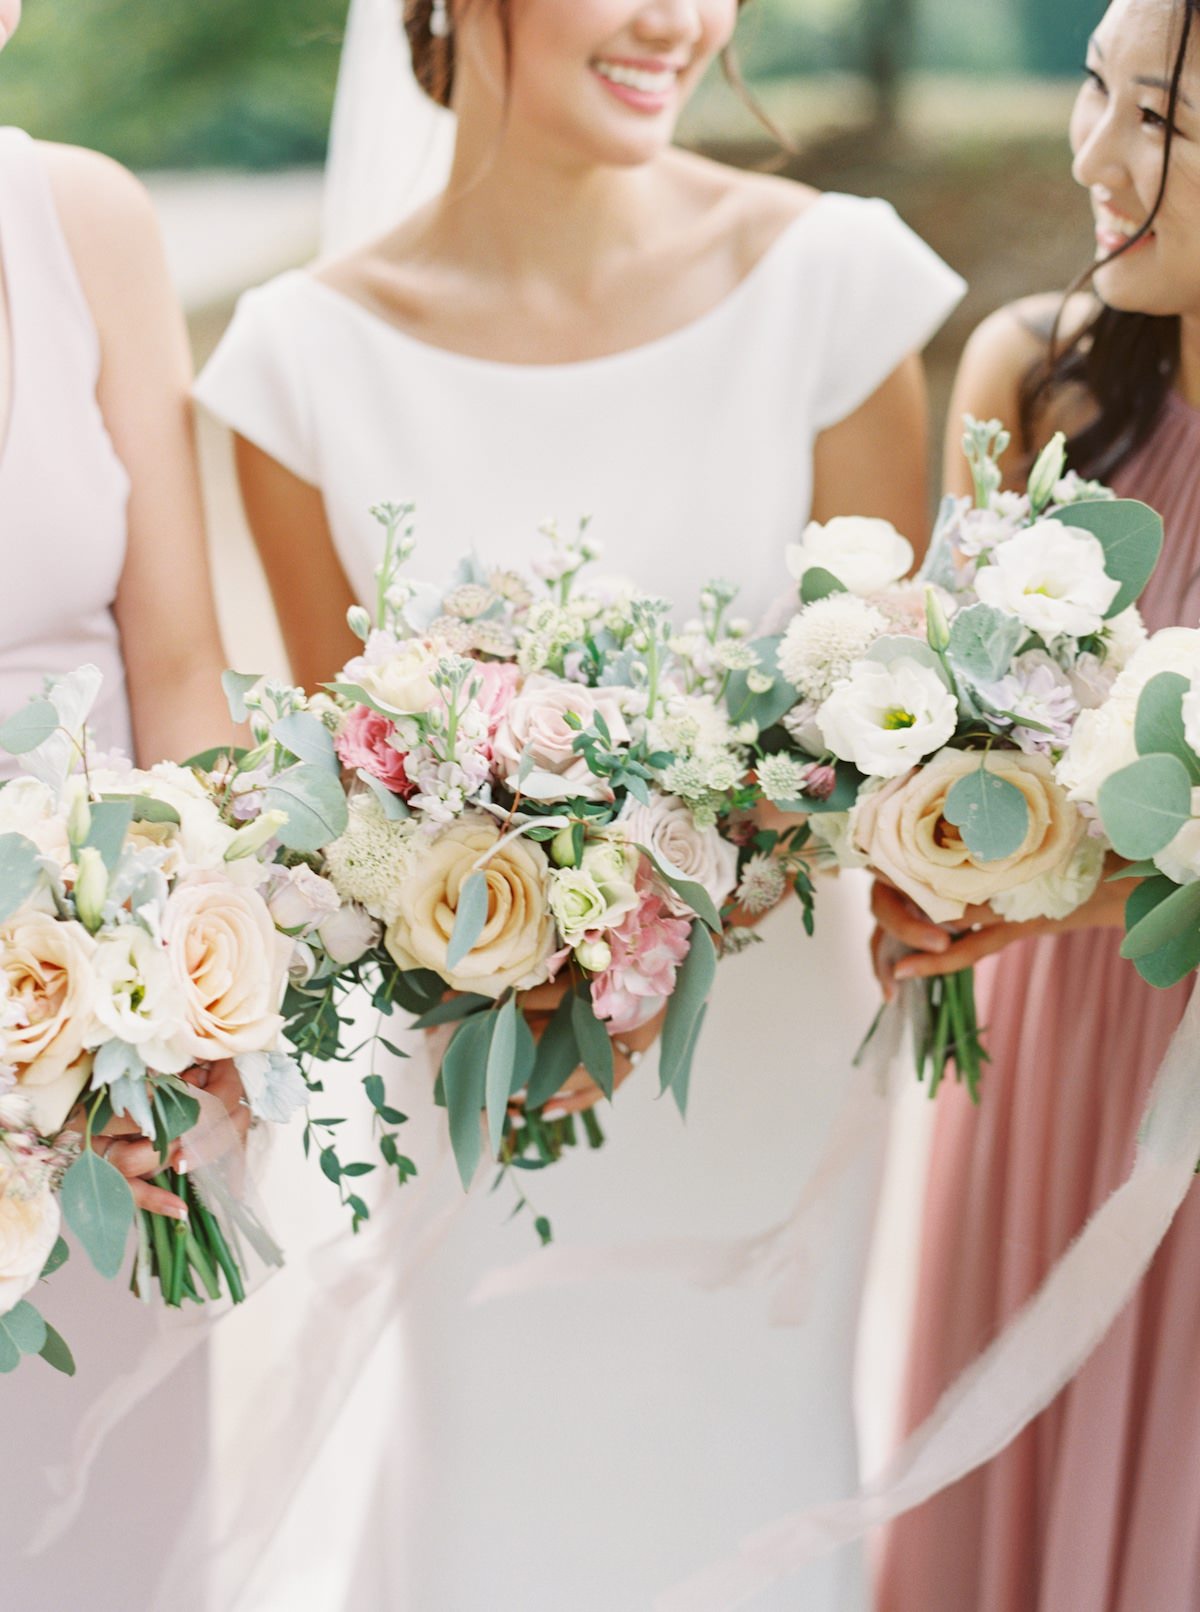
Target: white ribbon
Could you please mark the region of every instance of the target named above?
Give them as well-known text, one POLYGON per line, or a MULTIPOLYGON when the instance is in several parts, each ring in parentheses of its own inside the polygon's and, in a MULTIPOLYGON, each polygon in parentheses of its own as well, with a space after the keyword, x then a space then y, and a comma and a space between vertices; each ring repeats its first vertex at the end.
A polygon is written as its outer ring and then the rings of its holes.
POLYGON ((1194 1180, 1200 1147, 1200 992, 1195 990, 1151 1091, 1131 1175, 1094 1216, 1034 1296, 1004 1332, 947 1391, 930 1417, 894 1456, 881 1475, 853 1497, 801 1511, 746 1539, 738 1553, 657 1598, 655 1612, 731 1612, 819 1557, 920 1504, 999 1454, 1055 1397, 1083 1365, 1133 1295, 1194 1180))

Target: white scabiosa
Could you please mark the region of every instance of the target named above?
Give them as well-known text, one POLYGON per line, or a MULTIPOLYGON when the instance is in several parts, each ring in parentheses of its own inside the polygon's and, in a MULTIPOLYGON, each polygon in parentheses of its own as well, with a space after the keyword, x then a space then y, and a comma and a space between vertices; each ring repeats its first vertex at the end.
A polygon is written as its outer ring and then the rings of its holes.
POLYGON ((365 794, 350 799, 347 830, 324 852, 327 875, 342 898, 357 903, 374 917, 390 923, 393 918, 398 889, 412 867, 416 853, 412 842, 415 831, 412 819, 389 820, 374 796, 365 794))
POLYGON ((887 664, 867 661, 857 663, 850 677, 838 687, 820 707, 817 720, 829 750, 840 759, 852 763, 868 776, 896 778, 945 745, 955 732, 958 719, 957 702, 935 669, 905 655, 887 664))
POLYGON ((874 642, 888 631, 889 621, 878 608, 851 593, 830 595, 802 609, 791 621, 777 652, 779 670, 809 699, 819 701, 828 698, 837 684, 848 677, 855 663, 863 658, 874 642))

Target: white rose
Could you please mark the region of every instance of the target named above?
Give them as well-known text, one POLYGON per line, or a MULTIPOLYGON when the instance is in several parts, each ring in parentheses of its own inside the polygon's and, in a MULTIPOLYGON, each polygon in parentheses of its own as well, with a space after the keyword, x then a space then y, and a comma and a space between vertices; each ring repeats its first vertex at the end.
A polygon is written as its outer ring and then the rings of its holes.
POLYGON ((1049 871, 1033 880, 997 894, 991 900, 992 908, 1007 921, 1017 923, 1042 918, 1057 920, 1068 916, 1089 900, 1099 884, 1105 866, 1105 846, 1101 839, 1085 836, 1080 842, 1072 861, 1064 868, 1049 871))
POLYGON ((1160 630, 1150 637, 1132 656, 1113 686, 1114 697, 1125 698, 1135 705, 1142 691, 1152 678, 1162 672, 1176 672, 1191 681, 1200 678, 1200 629, 1175 627, 1160 630))
POLYGON ((1192 820, 1181 829, 1167 846, 1154 857, 1154 861, 1160 872, 1177 884, 1190 884, 1200 879, 1200 789, 1193 789, 1191 798, 1192 820))
POLYGON ((914 556, 911 544, 886 520, 858 517, 837 517, 824 524, 812 523, 807 527, 800 542, 787 546, 786 561, 789 572, 799 584, 809 569, 820 568, 830 572, 852 593, 862 596, 879 593, 906 575, 913 565, 914 556))
POLYGON ((433 680, 439 661, 447 651, 448 645, 435 639, 412 639, 398 643, 387 634, 372 632, 364 654, 348 663, 342 675, 342 680, 360 686, 377 705, 397 714, 419 714, 427 712, 442 700, 433 680))
POLYGON ((858 663, 847 680, 824 701, 817 714, 817 721, 830 752, 870 776, 897 778, 922 759, 940 749, 953 735, 958 721, 957 702, 935 669, 905 655, 885 664, 867 661, 858 663))
POLYGON ((1068 747, 1058 765, 1056 777, 1070 800, 1094 804, 1106 778, 1138 759, 1135 734, 1136 703, 1124 698, 1113 698, 1099 708, 1083 710, 1077 718, 1068 747))
POLYGON ((190 1065, 189 1056, 178 1046, 187 1015, 183 996, 174 976, 165 948, 137 925, 127 924, 99 938, 92 965, 95 988, 93 1011, 94 1022, 86 1039, 93 1049, 114 1038, 137 1048, 149 1069, 166 1074, 180 1073, 190 1065))
POLYGON ((272 1050, 283 1026, 281 1007, 292 950, 291 941, 277 930, 264 900, 256 891, 232 885, 223 875, 199 874, 181 881, 170 894, 164 909, 163 935, 175 980, 182 994, 186 1018, 178 1048, 193 1061, 231 1057, 247 1052, 272 1050))
POLYGON ((180 825, 171 831, 159 825, 148 825, 149 834, 140 835, 135 824, 130 838, 166 843, 173 853, 163 866, 170 877, 178 873, 222 870, 233 883, 252 885, 262 882, 269 870, 253 857, 226 865, 225 858, 238 830, 224 821, 212 796, 193 772, 171 763, 159 763, 147 773, 135 774, 125 788, 133 787, 173 808, 180 817, 180 825))
POLYGON ((397 894, 396 916, 385 934, 386 949, 401 969, 427 968, 439 974, 451 989, 499 997, 508 987, 529 988, 546 980, 556 933, 548 902, 548 860, 541 846, 515 838, 496 851, 501 829, 481 813, 469 813, 460 818, 423 845, 397 894), (488 907, 484 928, 476 944, 454 970, 448 966, 447 955, 456 922, 460 892, 482 857, 492 852, 482 872, 487 884, 488 907))
POLYGON ((20 776, 5 784, 0 790, 0 834, 17 833, 31 840, 42 854, 50 856, 63 867, 70 862, 66 812, 58 809, 53 791, 40 780, 27 776, 20 776))
POLYGON ((27 905, 0 925, 0 970, 10 1011, 0 1032, 0 1063, 16 1066, 17 1078, 31 1103, 38 1132, 49 1136, 61 1128, 89 1074, 89 1062, 84 1056, 84 1040, 91 1023, 95 989, 92 970, 96 942, 77 921, 62 921, 27 905))
POLYGON ((276 868, 272 870, 265 894, 272 917, 279 928, 292 933, 309 931, 340 908, 341 899, 334 885, 303 864, 288 869, 276 868))
POLYGON ((9 1312, 34 1288, 60 1233, 60 1208, 55 1194, 47 1189, 30 1196, 12 1195, 0 1191, 0 1315, 9 1312))
POLYGON ((497 769, 511 788, 515 788, 521 761, 527 749, 534 763, 521 788, 529 798, 545 801, 575 798, 601 800, 613 798, 608 784, 590 771, 585 758, 572 747, 580 732, 589 728, 598 713, 606 721, 613 748, 629 744, 630 736, 620 701, 624 691, 617 688, 589 689, 542 673, 529 677, 509 705, 492 743, 497 769), (577 717, 580 726, 574 727, 566 717, 577 717))
MULTIPOLYGON (((667 871, 699 884, 719 910, 737 885, 737 849, 713 826, 699 827, 687 803, 677 797, 652 794, 648 807, 631 800, 619 821, 619 828, 632 843, 644 846, 667 871)), ((667 904, 681 914, 691 910, 669 891, 667 904)))
POLYGON ((380 940, 380 927, 376 920, 360 907, 348 904, 339 907, 338 911, 323 918, 317 927, 316 933, 329 958, 339 967, 344 967, 358 960, 380 940))
POLYGON ((1048 639, 1064 636, 1079 638, 1098 632, 1103 626, 1105 614, 1120 590, 1120 584, 1106 574, 1104 546, 1091 534, 1051 519, 1038 522, 997 547, 991 564, 979 570, 975 585, 980 601, 1014 615, 1031 630, 1048 639))

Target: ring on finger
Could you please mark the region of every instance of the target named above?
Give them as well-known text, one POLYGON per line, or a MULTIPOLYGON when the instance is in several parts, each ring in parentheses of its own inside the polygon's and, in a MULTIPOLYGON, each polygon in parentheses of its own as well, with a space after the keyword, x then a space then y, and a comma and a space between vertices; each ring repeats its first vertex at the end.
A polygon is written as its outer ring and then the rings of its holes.
POLYGON ((643 1051, 632 1047, 614 1037, 613 1044, 615 1048, 626 1060, 632 1068, 636 1068, 643 1057, 643 1051))

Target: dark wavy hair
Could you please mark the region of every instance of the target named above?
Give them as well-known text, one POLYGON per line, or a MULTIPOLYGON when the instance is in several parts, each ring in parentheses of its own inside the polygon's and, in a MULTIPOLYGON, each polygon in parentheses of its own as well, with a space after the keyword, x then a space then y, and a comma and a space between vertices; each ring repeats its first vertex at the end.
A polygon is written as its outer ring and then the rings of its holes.
POLYGON ((1105 480, 1152 435, 1179 374, 1181 318, 1122 311, 1102 305, 1096 314, 1064 342, 1059 342, 1063 315, 1070 298, 1091 285, 1097 270, 1132 249, 1152 228, 1166 194, 1181 86, 1189 50, 1200 34, 1200 0, 1176 0, 1181 16, 1180 40, 1170 76, 1162 173, 1154 205, 1138 232, 1104 261, 1092 264, 1068 289, 1050 332, 1047 356, 1030 369, 1021 388, 1019 421, 1022 443, 1031 452, 1042 411, 1067 388, 1082 387, 1096 405, 1096 416, 1068 444, 1071 464, 1087 475, 1105 480))

